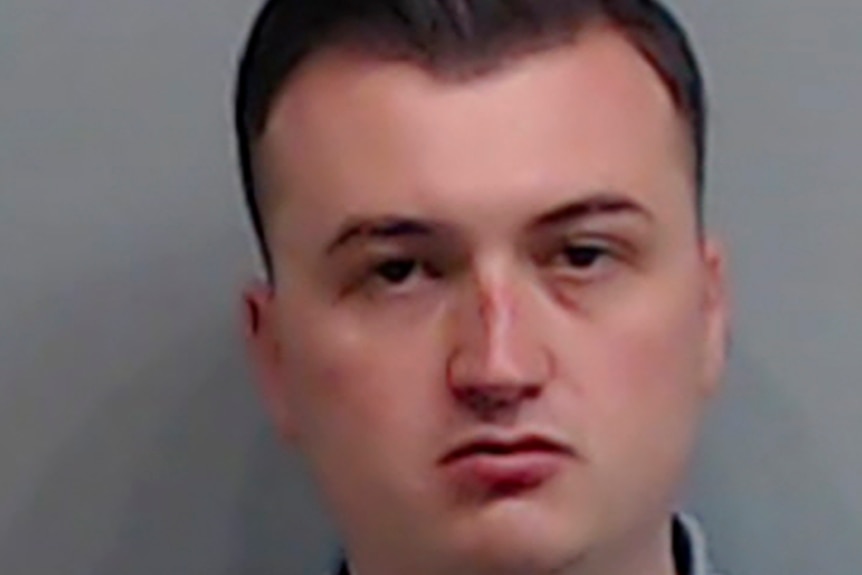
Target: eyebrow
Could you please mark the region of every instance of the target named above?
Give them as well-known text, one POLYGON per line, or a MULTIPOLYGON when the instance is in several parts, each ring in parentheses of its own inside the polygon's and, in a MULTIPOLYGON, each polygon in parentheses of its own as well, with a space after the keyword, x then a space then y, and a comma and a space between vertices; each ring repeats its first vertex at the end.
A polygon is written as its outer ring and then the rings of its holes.
MULTIPOLYGON (((450 225, 442 222, 397 215, 382 215, 384 216, 351 219, 341 226, 332 241, 327 245, 325 253, 329 255, 363 239, 386 239, 412 237, 429 237, 454 228, 450 225)), ((620 193, 604 191, 591 194, 583 198, 568 202, 537 217, 531 227, 536 228, 552 227, 572 223, 594 217, 620 215, 634 215, 649 221, 655 220, 653 214, 645 207, 620 193)))
POLYGON ((327 245, 326 252, 328 256, 338 250, 363 239, 385 239, 411 237, 425 237, 438 234, 451 226, 438 222, 402 216, 385 215, 377 217, 348 220, 345 224, 340 227, 334 239, 327 245))
POLYGON ((655 220, 653 213, 641 204, 618 192, 606 191, 600 191, 589 195, 583 198, 568 202, 536 218, 532 227, 543 228, 572 223, 594 217, 607 216, 623 216, 632 215, 651 222, 655 220))

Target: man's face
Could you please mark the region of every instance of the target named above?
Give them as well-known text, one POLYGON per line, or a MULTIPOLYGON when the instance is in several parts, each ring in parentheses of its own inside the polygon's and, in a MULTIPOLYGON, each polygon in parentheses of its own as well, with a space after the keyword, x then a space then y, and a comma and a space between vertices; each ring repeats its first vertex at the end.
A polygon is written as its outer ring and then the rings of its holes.
POLYGON ((277 284, 252 286, 246 294, 250 342, 265 398, 283 435, 304 455, 341 530, 350 556, 370 572, 516 573, 557 567, 644 539, 665 520, 696 434, 702 409, 722 370, 724 330, 721 260, 717 248, 697 235, 689 138, 662 82, 648 64, 617 33, 597 30, 583 35, 576 44, 522 58, 493 73, 464 82, 442 81, 413 66, 332 50, 309 61, 278 100, 259 148, 259 167, 277 284), (486 454, 449 461, 451 450, 484 434, 506 441, 532 434, 557 442, 558 451, 486 454))

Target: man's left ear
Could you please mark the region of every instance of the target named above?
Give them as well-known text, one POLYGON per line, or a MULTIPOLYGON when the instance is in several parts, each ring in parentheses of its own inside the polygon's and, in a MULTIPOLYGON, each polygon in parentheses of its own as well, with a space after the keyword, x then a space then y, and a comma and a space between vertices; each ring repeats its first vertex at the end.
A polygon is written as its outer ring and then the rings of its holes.
POLYGON ((711 395, 720 387, 724 374, 730 343, 730 300, 726 252, 720 241, 714 238, 706 238, 702 245, 702 258, 704 269, 703 309, 706 329, 704 367, 704 377, 705 391, 711 395))

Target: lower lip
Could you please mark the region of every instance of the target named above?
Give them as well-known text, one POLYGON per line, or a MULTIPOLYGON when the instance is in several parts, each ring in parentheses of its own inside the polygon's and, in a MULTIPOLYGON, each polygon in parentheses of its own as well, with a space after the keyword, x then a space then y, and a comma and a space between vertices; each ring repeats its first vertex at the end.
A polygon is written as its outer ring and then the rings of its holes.
POLYGON ((560 472, 566 458, 565 453, 549 451, 525 451, 503 455, 479 454, 463 457, 448 464, 448 470, 457 484, 487 490, 519 491, 538 487, 560 472))

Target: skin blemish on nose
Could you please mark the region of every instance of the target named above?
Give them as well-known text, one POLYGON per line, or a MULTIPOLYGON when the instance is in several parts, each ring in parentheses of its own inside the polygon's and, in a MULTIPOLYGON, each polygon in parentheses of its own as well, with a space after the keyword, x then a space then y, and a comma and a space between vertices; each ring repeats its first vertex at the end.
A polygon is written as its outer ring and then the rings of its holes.
POLYGON ((514 304, 510 289, 506 286, 480 286, 478 290, 479 294, 479 306, 480 314, 486 327, 490 331, 495 331, 506 327, 511 324, 514 304))

